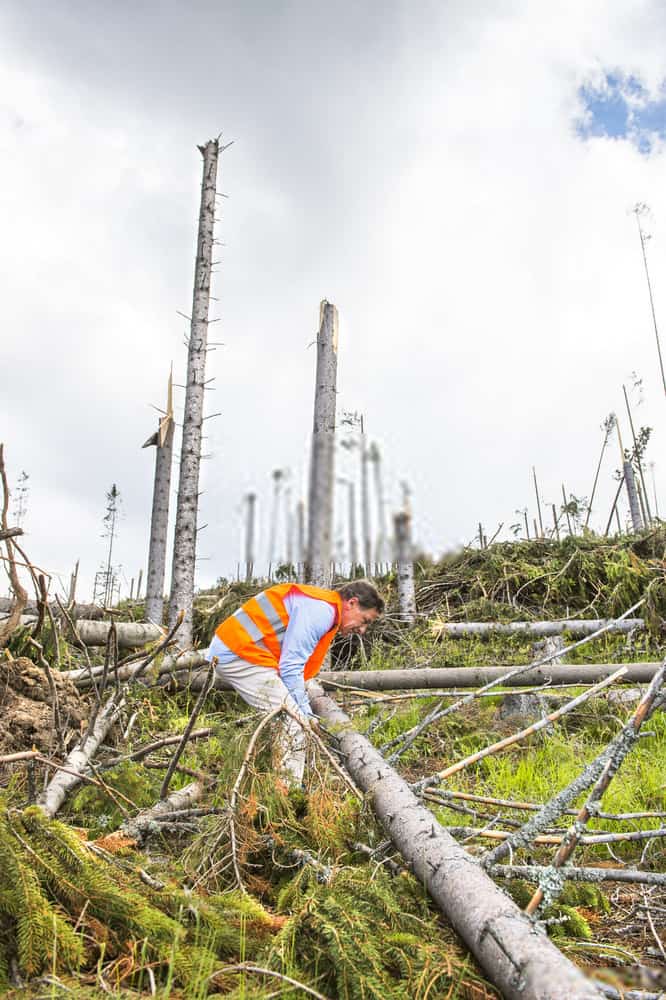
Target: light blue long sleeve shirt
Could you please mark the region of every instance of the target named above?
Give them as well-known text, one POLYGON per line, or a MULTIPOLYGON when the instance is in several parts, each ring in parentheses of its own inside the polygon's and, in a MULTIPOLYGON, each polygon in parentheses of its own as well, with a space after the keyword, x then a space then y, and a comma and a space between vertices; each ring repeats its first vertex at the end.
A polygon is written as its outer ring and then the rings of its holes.
MULTIPOLYGON (((304 674, 304 667, 321 638, 334 626, 336 612, 327 602, 306 596, 294 591, 285 598, 285 606, 290 619, 282 641, 279 669, 280 678, 304 715, 313 716, 305 687, 304 674)), ((236 654, 225 645, 218 637, 214 636, 206 655, 209 661, 216 655, 220 666, 237 658, 236 654)))

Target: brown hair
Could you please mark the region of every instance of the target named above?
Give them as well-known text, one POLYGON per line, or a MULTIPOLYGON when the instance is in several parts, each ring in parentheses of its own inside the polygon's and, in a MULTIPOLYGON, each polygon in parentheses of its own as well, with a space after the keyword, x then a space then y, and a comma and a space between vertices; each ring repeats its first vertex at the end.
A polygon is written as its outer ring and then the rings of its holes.
POLYGON ((362 608, 375 610, 381 615, 384 610, 384 600, 374 586, 369 581, 362 579, 352 581, 341 586, 336 589, 341 598, 345 600, 349 600, 354 597, 358 599, 359 604, 362 608))

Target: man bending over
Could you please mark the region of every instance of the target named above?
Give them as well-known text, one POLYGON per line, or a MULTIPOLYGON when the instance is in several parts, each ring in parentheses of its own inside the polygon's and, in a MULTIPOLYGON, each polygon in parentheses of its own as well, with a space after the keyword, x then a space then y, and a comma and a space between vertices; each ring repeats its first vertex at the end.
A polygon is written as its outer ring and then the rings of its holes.
MULTIPOLYGON (((364 634, 367 628, 384 611, 384 602, 374 586, 365 580, 356 580, 333 590, 293 583, 272 586, 253 597, 219 625, 206 655, 208 660, 217 657, 217 671, 250 706, 269 712, 284 704, 304 721, 314 717, 304 683, 317 674, 335 635, 364 634)), ((282 742, 282 768, 291 781, 299 784, 302 780, 305 762, 305 745, 301 726, 291 717, 287 717, 282 742)))

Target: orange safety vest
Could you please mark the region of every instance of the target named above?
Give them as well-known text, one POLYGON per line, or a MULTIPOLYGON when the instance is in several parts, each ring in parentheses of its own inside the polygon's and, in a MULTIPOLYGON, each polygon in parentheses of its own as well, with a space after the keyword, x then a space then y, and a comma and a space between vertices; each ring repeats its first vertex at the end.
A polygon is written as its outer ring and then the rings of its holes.
POLYGON ((243 604, 240 608, 218 626, 215 633, 221 641, 241 659, 253 664, 279 669, 282 641, 289 622, 289 615, 284 603, 287 596, 293 592, 324 601, 335 608, 336 620, 332 628, 321 638, 305 665, 304 679, 308 680, 317 674, 340 624, 342 601, 337 592, 313 586, 289 583, 271 586, 243 604))

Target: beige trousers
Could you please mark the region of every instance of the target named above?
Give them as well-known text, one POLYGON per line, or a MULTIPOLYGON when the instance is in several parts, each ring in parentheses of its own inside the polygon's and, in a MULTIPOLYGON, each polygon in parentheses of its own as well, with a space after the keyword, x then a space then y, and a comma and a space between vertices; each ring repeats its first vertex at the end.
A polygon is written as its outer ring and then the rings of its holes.
MULTIPOLYGON (((238 658, 227 663, 216 665, 216 671, 219 676, 228 682, 246 703, 268 713, 284 704, 295 714, 303 718, 297 705, 275 669, 254 665, 238 658)), ((302 782, 305 765, 305 736, 302 728, 294 718, 285 714, 281 722, 281 734, 279 738, 279 758, 278 765, 290 783, 298 784, 302 782)))

